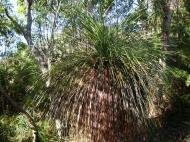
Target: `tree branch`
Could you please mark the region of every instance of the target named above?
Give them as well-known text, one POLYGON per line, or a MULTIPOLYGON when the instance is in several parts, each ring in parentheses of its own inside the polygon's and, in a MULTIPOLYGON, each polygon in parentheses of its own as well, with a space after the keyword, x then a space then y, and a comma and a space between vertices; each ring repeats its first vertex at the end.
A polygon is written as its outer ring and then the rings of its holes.
POLYGON ((3 9, 5 10, 5 13, 6 15, 9 19, 15 26, 19 28, 19 29, 25 38, 26 35, 26 32, 24 31, 24 27, 23 27, 11 16, 10 15, 7 9, 8 8, 3 9))
POLYGON ((105 17, 111 9, 113 7, 114 3, 114 2, 113 0, 109 6, 108 6, 103 15, 105 17))

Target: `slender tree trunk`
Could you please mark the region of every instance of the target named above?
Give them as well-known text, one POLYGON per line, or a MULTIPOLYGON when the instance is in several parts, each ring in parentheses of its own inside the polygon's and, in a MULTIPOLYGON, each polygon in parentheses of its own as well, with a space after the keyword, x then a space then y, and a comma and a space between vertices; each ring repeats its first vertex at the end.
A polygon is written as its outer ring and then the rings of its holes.
MULTIPOLYGON (((162 51, 166 51, 168 50, 169 42, 169 36, 170 32, 169 34, 170 29, 171 19, 172 12, 171 8, 173 1, 174 0, 166 0, 166 1, 162 7, 163 11, 162 23, 161 24, 161 41, 162 45, 161 49, 162 51)), ((159 62, 162 67, 165 68, 166 65, 165 61, 166 63, 165 59, 160 59, 159 62)))
POLYGON ((168 50, 169 40, 169 31, 171 20, 172 9, 171 11, 172 0, 166 0, 166 2, 163 6, 163 12, 162 25, 162 29, 161 33, 162 32, 161 34, 162 38, 161 36, 162 44, 162 49, 163 51, 167 51, 168 50))
POLYGON ((32 37, 32 30, 31 32, 32 26, 32 8, 33 0, 27 0, 28 4, 27 11, 27 25, 26 29, 27 27, 26 33, 26 37, 25 37, 29 46, 33 46, 32 37))

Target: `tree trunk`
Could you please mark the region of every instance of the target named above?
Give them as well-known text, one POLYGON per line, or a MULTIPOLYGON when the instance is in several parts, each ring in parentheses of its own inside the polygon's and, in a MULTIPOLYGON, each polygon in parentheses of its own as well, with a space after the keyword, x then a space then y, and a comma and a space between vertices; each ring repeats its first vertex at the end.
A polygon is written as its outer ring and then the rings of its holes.
POLYGON ((32 30, 32 11, 31 7, 32 9, 33 0, 27 0, 28 4, 27 11, 27 27, 25 28, 27 28, 26 32, 25 36, 26 35, 25 39, 26 39, 29 46, 33 46, 32 37, 31 28, 32 30))
MULTIPOLYGON (((172 12, 171 8, 172 2, 174 0, 166 0, 166 1, 162 8, 163 10, 163 14, 161 28, 161 41, 162 45, 161 49, 162 51, 166 51, 168 50, 169 42, 169 32, 171 20, 171 16, 172 12)), ((165 68, 166 65, 165 60, 166 59, 160 59, 159 62, 162 67, 165 68)))
POLYGON ((161 36, 162 44, 162 49, 163 51, 167 51, 168 50, 169 40, 169 31, 171 20, 172 9, 171 11, 172 0, 166 0, 166 2, 163 6, 163 11, 162 26, 161 36))

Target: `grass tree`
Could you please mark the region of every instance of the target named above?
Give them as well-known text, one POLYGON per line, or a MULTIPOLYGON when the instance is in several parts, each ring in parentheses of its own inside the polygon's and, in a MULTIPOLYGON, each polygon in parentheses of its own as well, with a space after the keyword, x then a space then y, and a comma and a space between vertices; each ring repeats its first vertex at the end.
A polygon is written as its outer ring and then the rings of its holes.
POLYGON ((73 34, 73 27, 68 26, 66 30, 70 29, 64 37, 65 45, 65 49, 69 45, 68 49, 58 61, 54 65, 51 73, 52 81, 50 86, 46 93, 37 97, 37 101, 48 100, 47 102, 51 116, 58 117, 69 126, 66 128, 72 128, 76 135, 79 131, 86 135, 88 141, 134 141, 134 138, 138 137, 140 131, 142 136, 145 133, 142 133, 147 126, 147 120, 150 116, 150 106, 154 97, 157 95, 158 81, 160 77, 160 67, 158 63, 160 57, 160 53, 151 41, 153 40, 141 36, 140 32, 131 25, 133 19, 129 19, 116 25, 107 25, 102 17, 94 17, 90 13, 82 12, 77 10, 76 27, 76 34, 73 34), (129 28, 123 28, 127 26, 129 28))

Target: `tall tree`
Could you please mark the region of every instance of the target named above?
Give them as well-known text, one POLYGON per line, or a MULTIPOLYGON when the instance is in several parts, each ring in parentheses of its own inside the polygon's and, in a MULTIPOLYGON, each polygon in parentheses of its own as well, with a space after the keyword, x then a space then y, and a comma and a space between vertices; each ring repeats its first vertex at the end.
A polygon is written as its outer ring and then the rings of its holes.
POLYGON ((165 0, 162 4, 163 8, 162 6, 163 13, 162 22, 161 40, 162 38, 162 50, 166 50, 164 51, 168 50, 169 42, 170 29, 171 19, 172 13, 172 9, 174 2, 174 0, 165 0))

